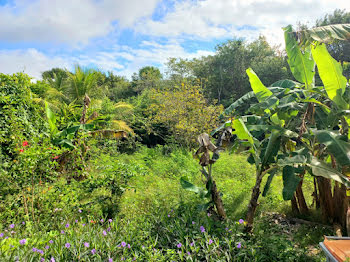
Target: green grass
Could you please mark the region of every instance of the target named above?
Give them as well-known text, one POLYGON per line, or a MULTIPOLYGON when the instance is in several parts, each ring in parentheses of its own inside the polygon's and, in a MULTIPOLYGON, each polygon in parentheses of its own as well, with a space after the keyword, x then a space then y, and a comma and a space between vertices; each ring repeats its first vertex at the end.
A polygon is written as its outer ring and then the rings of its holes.
MULTIPOLYGON (((257 213, 254 235, 247 235, 242 232, 243 228, 237 221, 242 218, 244 219, 252 188, 255 182, 254 167, 246 162, 246 155, 232 155, 224 151, 213 168, 213 176, 222 195, 228 218, 226 222, 216 222, 204 212, 200 212, 197 207, 202 201, 198 196, 183 189, 179 182, 181 177, 185 176, 193 183, 203 186, 197 160, 193 159, 191 153, 181 149, 174 149, 170 152, 161 147, 151 149, 143 148, 134 154, 98 155, 89 162, 89 180, 83 183, 84 187, 77 183, 64 184, 63 196, 69 199, 74 196, 75 200, 70 208, 68 199, 63 206, 61 213, 51 214, 38 225, 20 223, 24 218, 19 217, 15 223, 15 233, 11 233, 9 226, 12 221, 1 221, 0 230, 5 235, 0 238, 0 261, 15 261, 16 257, 23 261, 37 261, 43 257, 47 262, 52 256, 58 261, 107 261, 111 258, 115 261, 215 261, 324 261, 323 255, 319 255, 318 242, 322 241, 322 235, 331 233, 328 228, 286 225, 282 223, 276 223, 269 213, 290 213, 290 203, 282 200, 282 180, 280 175, 276 176, 266 197, 261 197, 257 213), (110 196, 110 189, 104 186, 104 181, 113 175, 121 178, 117 181, 126 182, 119 187, 123 192, 120 198, 114 198, 117 203, 100 202, 84 206, 82 214, 77 211, 90 198, 106 197, 110 196), (96 185, 90 183, 102 183, 90 194, 86 193, 90 187, 96 185), (33 247, 44 251, 43 255, 32 251, 33 247), (20 239, 27 239, 27 243, 23 245, 18 244, 20 239), (121 246, 123 242, 130 244, 130 248, 121 246), (78 198, 81 190, 86 190, 80 194, 86 198, 78 198), (112 223, 106 222, 108 218, 114 218, 112 223), (201 232, 200 226, 205 227, 205 232, 201 232), (89 242, 89 247, 84 246, 84 242, 89 242), (48 244, 48 240, 54 240, 53 244, 48 244), (70 243, 70 247, 66 248, 65 243, 70 243), (69 222, 70 228, 64 228, 69 222), (241 248, 236 247, 240 242, 241 248), (104 222, 97 222, 104 218, 104 222), (94 248, 97 253, 92 254, 94 248), (47 244, 50 248, 44 249, 47 244)), ((310 205, 312 179, 304 183, 305 195, 310 205)), ((54 195, 45 200, 50 202, 54 195)))

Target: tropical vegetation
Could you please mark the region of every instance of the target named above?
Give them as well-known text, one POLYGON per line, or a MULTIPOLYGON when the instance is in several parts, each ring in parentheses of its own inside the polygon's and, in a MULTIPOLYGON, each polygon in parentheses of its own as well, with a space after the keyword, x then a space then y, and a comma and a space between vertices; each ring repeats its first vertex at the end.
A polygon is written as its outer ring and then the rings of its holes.
POLYGON ((42 80, 35 81, 23 73, 8 75, 0 73, 0 258, 4 261, 285 261, 325 261, 317 245, 325 234, 350 235, 350 110, 349 68, 350 14, 337 10, 317 21, 314 28, 303 26, 295 30, 290 24, 284 28, 285 50, 270 46, 263 36, 251 42, 236 38, 217 46, 215 55, 195 59, 169 58, 164 76, 157 67, 149 66, 140 69, 130 80, 114 74, 76 65, 73 71, 56 67, 42 73, 42 80))

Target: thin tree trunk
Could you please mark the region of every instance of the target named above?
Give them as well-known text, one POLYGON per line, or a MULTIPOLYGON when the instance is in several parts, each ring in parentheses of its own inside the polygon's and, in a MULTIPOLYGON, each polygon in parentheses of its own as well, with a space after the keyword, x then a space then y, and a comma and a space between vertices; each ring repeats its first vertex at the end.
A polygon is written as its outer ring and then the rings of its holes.
POLYGON ((346 222, 347 236, 349 236, 350 238, 350 205, 347 210, 346 217, 346 222))
POLYGON ((317 188, 317 184, 316 177, 313 178, 314 186, 314 193, 313 193, 315 204, 316 209, 319 209, 320 207, 320 199, 317 188))
POLYGON ((218 214, 219 215, 221 220, 226 219, 226 215, 223 204, 220 194, 217 190, 216 184, 215 181, 212 180, 212 198, 215 204, 218 214))
POLYGON ((299 215, 300 213, 297 202, 295 195, 294 193, 292 200, 291 198, 292 213, 296 215, 299 215))
POLYGON ((300 213, 304 215, 308 213, 309 211, 308 207, 306 203, 305 198, 302 189, 303 178, 299 183, 296 190, 296 196, 298 201, 300 213))
POLYGON ((250 202, 248 206, 247 217, 247 224, 245 230, 247 232, 251 232, 253 228, 254 218, 257 206, 258 206, 258 199, 260 195, 260 187, 262 180, 263 176, 261 171, 257 171, 256 182, 255 186, 254 186, 252 191, 251 198, 250 202))

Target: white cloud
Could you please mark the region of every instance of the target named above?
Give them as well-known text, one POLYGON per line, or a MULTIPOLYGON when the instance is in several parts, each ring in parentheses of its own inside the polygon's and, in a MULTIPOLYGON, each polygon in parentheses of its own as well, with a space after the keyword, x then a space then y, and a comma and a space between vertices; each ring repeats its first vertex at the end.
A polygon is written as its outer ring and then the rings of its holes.
POLYGON ((115 57, 122 56, 126 53, 130 54, 132 58, 124 69, 117 72, 120 74, 129 77, 135 72, 137 73, 139 69, 145 66, 154 65, 160 65, 159 67, 161 71, 164 71, 165 64, 170 57, 180 57, 185 59, 198 58, 204 56, 213 55, 215 52, 204 50, 198 50, 194 52, 187 52, 178 42, 174 41, 170 41, 165 44, 160 44, 156 42, 152 41, 143 41, 141 47, 142 48, 137 48, 135 49, 125 46, 120 47, 120 50, 114 52, 115 57), (142 47, 147 47, 147 49, 143 48, 142 47))
POLYGON ((0 50, 0 61, 6 61, 1 63, 0 64, 0 72, 7 74, 11 74, 17 72, 23 72, 36 79, 41 79, 41 73, 54 67, 65 68, 69 70, 73 69, 75 64, 79 64, 83 66, 89 66, 94 65, 98 68, 104 71, 115 71, 125 68, 117 62, 115 57, 112 56, 103 52, 90 55, 81 55, 76 57, 66 56, 49 56, 33 48, 28 49, 8 50, 0 50))
POLYGON ((70 44, 84 44, 94 37, 98 37, 105 36, 113 30, 112 22, 117 22, 122 27, 129 27, 136 21, 142 17, 151 15, 155 9, 156 5, 159 0, 143 0, 141 5, 139 0, 130 0, 126 1, 120 0, 39 0, 32 1, 26 0, 15 0, 13 4, 9 5, 0 6, 0 41, 15 42, 27 41, 42 42, 62 42, 70 44))
POLYGON ((49 57, 35 49, 32 48, 24 50, 0 50, 0 61, 2 61, 0 64, 0 72, 7 74, 11 74, 17 72, 24 72, 28 74, 28 75, 37 79, 41 79, 41 73, 54 67, 69 68, 70 64, 64 59, 60 57, 49 57))
POLYGON ((144 66, 153 65, 160 66, 160 70, 164 70, 164 65, 169 57, 173 57, 192 58, 210 55, 215 53, 204 50, 198 50, 195 52, 186 52, 184 48, 178 43, 173 41, 163 45, 158 43, 149 41, 143 43, 140 48, 133 48, 126 46, 116 46, 106 53, 106 51, 93 53, 88 53, 76 56, 52 56, 46 55, 34 48, 14 50, 0 50, 0 61, 5 61, 0 64, 0 72, 7 74, 11 74, 17 72, 24 72, 36 79, 41 79, 41 73, 54 67, 66 68, 71 71, 76 63, 84 66, 89 66, 93 65, 103 71, 111 71, 117 74, 131 78, 132 74, 144 66), (123 65, 118 62, 122 58, 128 61, 123 65))
POLYGON ((319 18, 328 13, 332 12, 337 8, 350 10, 350 8, 348 0, 256 0, 247 0, 243 1, 239 0, 211 0, 195 1, 188 0, 176 3, 173 11, 168 13, 164 18, 159 21, 147 19, 139 23, 135 30, 146 34, 150 34, 158 36, 177 37, 185 35, 192 37, 207 39, 209 38, 230 37, 236 36, 241 37, 256 37, 262 33, 266 35, 269 41, 275 44, 283 41, 283 33, 281 28, 289 24, 294 24, 298 21, 313 23, 319 18), (250 26, 256 28, 249 30, 240 30, 242 26, 250 26))
POLYGON ((0 6, 0 42, 11 43, 9 42, 28 43, 56 42, 80 47, 79 54, 75 53, 71 56, 63 50, 65 45, 50 47, 50 52, 56 52, 61 51, 61 55, 49 55, 44 51, 39 51, 29 44, 23 49, 8 49, 0 50, 0 72, 9 73, 23 71, 40 80, 41 72, 56 67, 64 67, 71 69, 76 62, 84 66, 94 65, 105 71, 111 71, 129 77, 143 66, 150 65, 160 65, 164 71, 164 64, 169 57, 191 58, 210 55, 215 52, 203 50, 199 46, 197 51, 189 52, 180 44, 179 39, 194 40, 210 40, 216 38, 246 37, 249 41, 255 39, 260 34, 265 35, 270 43, 278 44, 283 42, 283 32, 281 27, 300 21, 312 25, 316 19, 332 12, 337 8, 350 10, 348 0, 194 0, 174 1, 174 8, 169 8, 164 1, 159 8, 166 12, 163 18, 158 21, 152 20, 151 16, 160 0, 87 0, 14 0, 13 4, 0 6), (151 36, 157 36, 168 39, 167 43, 150 40, 146 41, 139 40, 139 47, 121 46, 118 41, 116 28, 122 29, 127 27, 134 30, 136 37, 151 36))

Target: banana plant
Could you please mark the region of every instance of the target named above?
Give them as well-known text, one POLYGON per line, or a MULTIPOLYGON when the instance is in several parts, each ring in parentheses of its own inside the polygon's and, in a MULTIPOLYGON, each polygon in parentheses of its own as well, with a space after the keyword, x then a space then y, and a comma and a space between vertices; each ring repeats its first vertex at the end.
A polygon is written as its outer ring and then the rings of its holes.
POLYGON ((226 214, 221 197, 221 195, 217 188, 216 183, 213 178, 212 171, 212 165, 216 162, 219 157, 219 148, 212 143, 208 134, 204 133, 197 138, 200 145, 199 149, 198 149, 194 155, 195 158, 199 158, 199 163, 202 167, 201 171, 204 176, 206 180, 206 189, 196 186, 188 181, 184 176, 180 180, 181 186, 186 190, 194 192, 199 195, 200 198, 204 199, 208 202, 199 206, 201 210, 206 210, 219 219, 223 221, 226 217, 226 214), (216 209, 216 213, 214 209, 214 205, 216 209))
MULTIPOLYGON (((266 174, 270 174, 264 188, 263 195, 266 195, 271 182, 277 171, 281 169, 284 184, 282 194, 285 200, 295 200, 295 193, 300 186, 304 175, 308 173, 317 177, 320 194, 324 205, 331 204, 326 188, 329 179, 334 180, 336 185, 334 199, 340 200, 346 204, 345 188, 350 188, 350 183, 344 170, 350 170, 350 148, 348 127, 349 123, 349 86, 342 72, 341 65, 330 56, 323 42, 333 39, 343 40, 350 39, 350 25, 335 25, 303 31, 294 32, 291 26, 285 28, 286 49, 291 70, 297 82, 293 80, 281 80, 266 88, 251 69, 246 69, 252 87, 252 91, 236 101, 223 112, 222 119, 228 117, 232 118, 212 133, 231 127, 233 132, 240 144, 247 148, 250 154, 248 160, 256 166, 256 183, 253 189, 247 216, 247 230, 251 231, 256 208, 258 204, 262 179, 266 174), (253 101, 245 116, 237 114, 239 106, 250 101, 253 101), (315 86, 314 82, 315 67, 316 65, 324 86, 315 86)), ((341 207, 335 205, 327 214, 334 215, 341 207)), ((344 222, 344 216, 338 219, 344 222)))

